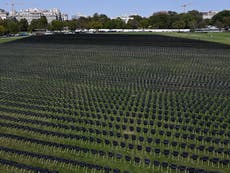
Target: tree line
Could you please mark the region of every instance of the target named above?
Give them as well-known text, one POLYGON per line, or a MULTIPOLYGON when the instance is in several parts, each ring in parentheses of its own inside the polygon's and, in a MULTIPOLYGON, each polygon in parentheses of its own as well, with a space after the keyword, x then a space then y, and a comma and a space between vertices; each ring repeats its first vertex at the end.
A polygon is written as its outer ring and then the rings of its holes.
POLYGON ((36 19, 32 20, 30 25, 26 19, 22 19, 18 21, 14 18, 3 20, 0 19, 0 35, 12 33, 13 34, 20 32, 30 32, 43 29, 44 30, 56 31, 57 30, 62 31, 65 27, 71 30, 80 29, 144 29, 188 29, 203 28, 209 25, 213 25, 219 28, 224 28, 229 29, 230 25, 230 10, 226 10, 222 11, 216 15, 211 19, 203 19, 202 14, 198 11, 194 10, 187 13, 177 13, 172 11, 155 13, 149 17, 144 17, 137 15, 133 15, 131 20, 126 23, 120 18, 112 19, 104 14, 100 14, 96 13, 92 16, 86 17, 80 17, 80 18, 67 21, 62 21, 54 20, 49 24, 45 16, 41 17, 40 19, 36 19))

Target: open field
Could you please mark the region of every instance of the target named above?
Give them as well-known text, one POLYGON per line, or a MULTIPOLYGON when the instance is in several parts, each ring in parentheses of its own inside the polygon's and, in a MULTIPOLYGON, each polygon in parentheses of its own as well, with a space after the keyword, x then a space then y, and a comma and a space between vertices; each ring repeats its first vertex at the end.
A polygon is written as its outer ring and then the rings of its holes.
POLYGON ((225 32, 227 33, 222 32, 224 33, 163 33, 163 35, 176 37, 180 37, 184 38, 193 39, 202 40, 212 42, 216 42, 230 45, 230 32, 225 32))
POLYGON ((20 39, 22 39, 22 37, 0 37, 0 44, 3 43, 14 41, 20 39))
POLYGON ((206 41, 213 42, 221 43, 230 45, 230 32, 214 33, 185 33, 167 32, 161 33, 143 32, 129 32, 127 33, 112 33, 115 34, 122 34, 145 35, 159 35, 175 37, 191 39, 200 40, 206 41))
POLYGON ((230 46, 200 41, 154 35, 86 35, 64 35, 31 37, 0 45, 0 172, 10 172, 83 173, 89 172, 138 173, 230 173, 230 167, 230 79, 230 46))
MULTIPOLYGON (((122 35, 120 34, 129 35, 160 35, 174 37, 184 38, 191 39, 206 41, 220 43, 230 45, 230 32, 216 33, 177 33, 173 32, 165 33, 161 33, 141 32, 133 32, 123 33, 119 32, 117 33, 113 33, 111 34, 122 35)), ((2 43, 14 41, 18 39, 20 39, 23 37, 12 37, 8 38, 0 38, 0 43, 2 43)), ((110 34, 112 33, 107 33, 110 34)))

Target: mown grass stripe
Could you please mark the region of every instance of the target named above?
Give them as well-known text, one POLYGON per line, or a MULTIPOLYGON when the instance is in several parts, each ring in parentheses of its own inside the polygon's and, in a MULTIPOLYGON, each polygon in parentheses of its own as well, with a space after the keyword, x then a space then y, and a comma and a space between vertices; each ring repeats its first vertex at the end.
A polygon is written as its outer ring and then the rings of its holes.
MULTIPOLYGON (((14 167, 21 169, 22 169, 35 172, 44 173, 58 173, 58 171, 49 171, 51 170, 41 168, 28 165, 16 162, 9 160, 1 159, 0 157, 0 164, 5 165, 11 166, 14 167)), ((0 150, 4 150, 5 149, 6 151, 6 148, 2 148, 0 145, 0 150)))

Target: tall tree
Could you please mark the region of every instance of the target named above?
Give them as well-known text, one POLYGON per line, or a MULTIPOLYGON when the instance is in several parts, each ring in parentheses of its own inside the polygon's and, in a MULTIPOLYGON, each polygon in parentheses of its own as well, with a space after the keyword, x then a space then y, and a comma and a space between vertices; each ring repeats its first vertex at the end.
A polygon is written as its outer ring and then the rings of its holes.
POLYGON ((39 20, 37 19, 33 19, 30 24, 29 27, 29 31, 31 32, 36 30, 37 28, 38 30, 38 24, 39 20))
POLYGON ((86 17, 80 17, 77 21, 77 28, 80 29, 89 29, 90 27, 90 19, 86 17))
POLYGON ((47 19, 45 16, 43 16, 39 19, 33 19, 30 24, 29 29, 29 31, 40 30, 44 30, 48 28, 48 24, 47 19))
POLYGON ((115 27, 115 29, 122 29, 126 27, 126 25, 124 21, 120 18, 117 18, 113 20, 115 27))
POLYGON ((157 13, 153 14, 151 17, 150 15, 149 22, 152 28, 159 29, 165 29, 169 28, 170 24, 170 15, 167 14, 169 13, 157 13))
POLYGON ((229 29, 230 27, 230 16, 227 16, 223 18, 223 23, 226 29, 229 29))
POLYGON ((177 29, 181 29, 185 28, 186 24, 183 20, 177 20, 179 21, 174 21, 176 22, 172 23, 172 28, 177 29))
POLYGON ((230 26, 230 21, 229 23, 230 15, 230 10, 226 10, 222 11, 215 15, 212 19, 212 24, 217 26, 220 27, 224 27, 229 28, 230 26))
POLYGON ((128 29, 137 29, 141 27, 141 26, 140 22, 134 19, 130 20, 129 20, 126 26, 128 29))
POLYGON ((199 28, 204 27, 202 25, 203 17, 201 12, 200 14, 200 12, 196 10, 191 10, 193 11, 189 11, 188 14, 189 16, 190 14, 193 22, 191 27, 190 25, 191 30, 192 29, 194 28, 192 27, 199 28))
POLYGON ((95 29, 102 29, 103 27, 103 23, 99 21, 92 20, 90 23, 90 28, 95 29))
POLYGON ((146 26, 148 25, 148 21, 147 20, 142 18, 142 17, 138 15, 134 15, 130 17, 134 18, 130 20, 129 20, 126 27, 132 29, 144 28, 144 24, 146 26))
POLYGON ((5 27, 2 25, 0 25, 0 35, 4 35, 6 31, 5 27))
POLYGON ((14 19, 9 19, 11 20, 7 20, 7 24, 8 32, 14 34, 15 34, 19 32, 19 28, 18 21, 14 19))
POLYGON ((52 30, 57 31, 61 31, 63 28, 64 27, 64 23, 61 21, 55 20, 51 22, 51 26, 52 30))
POLYGON ((44 16, 43 16, 39 19, 38 28, 41 29, 46 29, 48 26, 47 18, 44 16))
POLYGON ((29 28, 28 21, 25 19, 21 19, 19 22, 19 30, 24 32, 28 31, 28 26, 29 28))
POLYGON ((142 18, 142 20, 140 22, 141 27, 144 28, 149 28, 150 23, 149 25, 149 19, 147 18, 142 18))
POLYGON ((94 16, 90 18, 90 22, 91 24, 89 25, 93 26, 92 25, 95 27, 92 27, 98 29, 105 28, 110 20, 108 16, 104 14, 100 14, 96 13, 93 15, 94 16))
POLYGON ((75 18, 74 20, 68 21, 67 24, 68 28, 72 31, 76 30, 77 28, 77 21, 75 18))

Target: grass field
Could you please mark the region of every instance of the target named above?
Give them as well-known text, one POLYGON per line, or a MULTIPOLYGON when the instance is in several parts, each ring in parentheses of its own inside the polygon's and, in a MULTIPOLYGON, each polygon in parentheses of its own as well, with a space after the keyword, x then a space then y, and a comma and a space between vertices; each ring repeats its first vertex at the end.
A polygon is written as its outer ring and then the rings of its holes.
POLYGON ((226 44, 230 45, 230 32, 222 33, 177 33, 173 32, 165 33, 158 33, 144 32, 146 33, 140 32, 130 32, 126 33, 112 33, 115 34, 132 34, 137 35, 135 34, 148 35, 162 35, 166 36, 177 37, 191 39, 201 40, 205 41, 214 42, 225 44, 226 44))
POLYGON ((230 32, 226 33, 163 33, 163 35, 177 37, 181 37, 183 38, 194 39, 207 41, 221 43, 230 45, 230 32))
POLYGON ((229 158, 230 154, 230 79, 230 47, 212 43, 206 43, 178 38, 164 37, 157 35, 146 36, 134 35, 83 35, 63 35, 31 37, 0 45, 0 172, 7 173, 25 173, 29 172, 44 173, 100 173, 104 172, 121 173, 230 173, 230 168, 229 158))
MULTIPOLYGON (((127 33, 112 33, 115 34, 132 34, 137 35, 135 34, 148 35, 162 35, 166 36, 177 37, 191 39, 202 40, 204 41, 215 42, 230 45, 230 32, 226 33, 147 33, 139 32, 137 33, 133 32, 129 32, 127 33)), ((22 38, 17 37, 13 37, 11 38, 0 38, 0 43, 2 43, 14 41, 22 38)), ((110 32, 109 34, 111 34, 110 32)))
POLYGON ((11 42, 22 38, 23 37, 8 37, 4 38, 0 37, 0 44, 3 43, 11 42))

